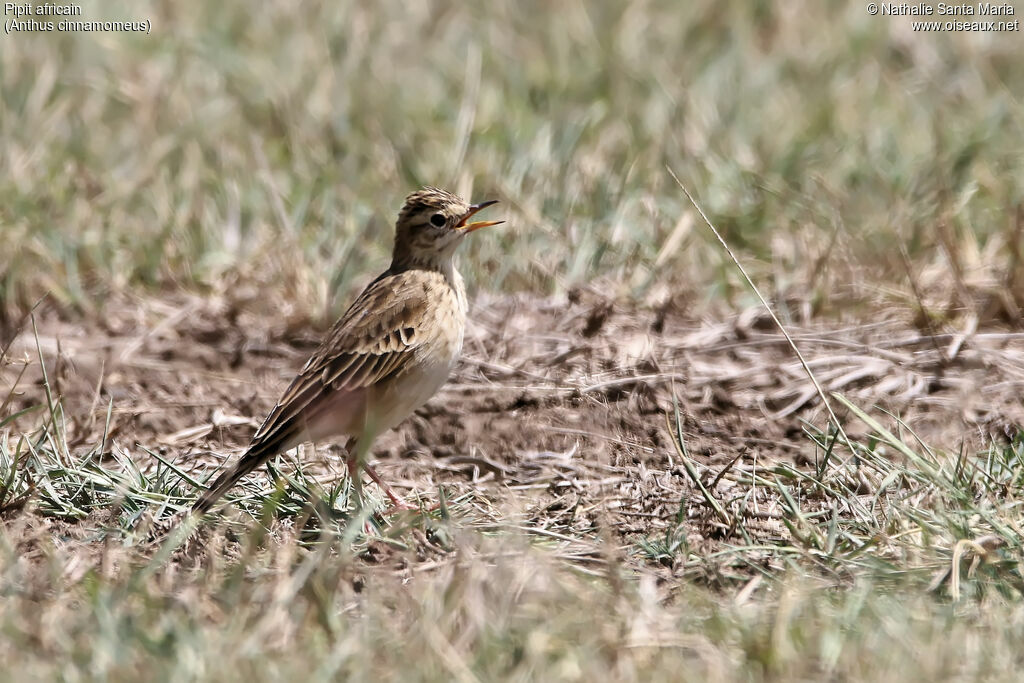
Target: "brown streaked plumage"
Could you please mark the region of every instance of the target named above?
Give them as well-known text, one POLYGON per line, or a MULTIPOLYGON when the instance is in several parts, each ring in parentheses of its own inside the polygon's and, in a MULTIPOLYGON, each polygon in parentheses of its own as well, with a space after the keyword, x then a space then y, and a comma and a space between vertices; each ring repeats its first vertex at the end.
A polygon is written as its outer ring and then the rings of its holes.
POLYGON ((397 425, 435 393, 446 379, 461 350, 467 309, 463 280, 453 265, 454 252, 467 233, 502 221, 467 222, 475 214, 495 201, 470 206, 456 195, 429 186, 408 196, 397 221, 392 265, 363 291, 300 371, 252 439, 251 444, 236 465, 219 476, 192 508, 197 513, 207 512, 238 481, 276 455, 302 443, 340 436, 349 437, 347 465, 354 484, 358 485, 360 465, 382 487, 397 507, 405 505, 358 455, 366 453, 377 435, 397 425))

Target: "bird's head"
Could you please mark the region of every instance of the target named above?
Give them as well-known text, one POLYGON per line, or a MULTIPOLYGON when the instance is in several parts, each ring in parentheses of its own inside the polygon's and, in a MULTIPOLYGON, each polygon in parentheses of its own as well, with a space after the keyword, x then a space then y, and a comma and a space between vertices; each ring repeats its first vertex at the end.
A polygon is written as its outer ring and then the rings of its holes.
POLYGON ((471 221, 472 217, 481 210, 498 202, 493 200, 470 205, 458 196, 437 188, 427 187, 409 195, 399 215, 396 225, 396 236, 394 252, 395 265, 417 266, 436 266, 451 258, 457 246, 466 235, 478 229, 499 224, 504 221, 471 221))

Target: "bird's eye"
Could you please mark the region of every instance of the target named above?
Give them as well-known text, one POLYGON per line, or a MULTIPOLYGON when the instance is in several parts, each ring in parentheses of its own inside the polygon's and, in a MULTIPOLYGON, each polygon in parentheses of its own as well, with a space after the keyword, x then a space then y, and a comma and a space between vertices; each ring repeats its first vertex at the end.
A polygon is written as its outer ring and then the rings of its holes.
POLYGON ((446 224, 446 220, 445 216, 439 213, 436 213, 431 216, 430 221, 433 226, 438 227, 442 227, 446 224))

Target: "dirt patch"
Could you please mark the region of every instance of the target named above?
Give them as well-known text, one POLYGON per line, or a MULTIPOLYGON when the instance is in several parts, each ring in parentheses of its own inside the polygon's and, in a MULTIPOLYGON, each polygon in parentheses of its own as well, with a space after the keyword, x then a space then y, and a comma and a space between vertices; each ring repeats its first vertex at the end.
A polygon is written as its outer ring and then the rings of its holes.
MULTIPOLYGON (((827 418, 815 390, 781 334, 757 310, 721 319, 695 319, 666 308, 648 309, 607 301, 590 292, 575 292, 566 299, 479 298, 474 307, 463 358, 448 385, 422 409, 375 445, 378 471, 398 489, 436 499, 439 485, 455 496, 474 494, 504 517, 579 538, 608 532, 623 540, 673 527, 682 500, 697 544, 722 532, 682 466, 665 422, 678 402, 687 448, 707 484, 727 465, 751 467, 785 461, 803 467, 821 456, 804 432, 806 425, 824 426, 827 418)), ((11 343, 0 381, 17 388, 6 409, 8 414, 45 403, 37 341, 54 394, 63 400, 71 449, 93 449, 106 435, 105 450, 120 449, 141 463, 152 463, 145 446, 194 473, 217 466, 240 451, 323 332, 276 317, 260 317, 220 298, 177 297, 170 301, 141 300, 111 304, 102 323, 67 322, 44 310, 37 318, 38 337, 24 330, 11 343)), ((963 335, 925 336, 899 319, 851 325, 822 322, 788 328, 826 391, 840 392, 865 409, 878 405, 913 426, 918 437, 939 449, 978 449, 1024 421, 1019 395, 1024 387, 1024 335, 999 328, 963 335)), ((343 476, 338 447, 321 444, 301 451, 325 478, 343 476)), ((764 509, 747 520, 765 533, 784 533, 777 514, 764 509)), ((15 432, 37 423, 38 414, 28 413, 3 428, 15 432)), ((852 437, 864 426, 841 414, 852 437)), ((714 484, 727 493, 727 479, 714 484)))

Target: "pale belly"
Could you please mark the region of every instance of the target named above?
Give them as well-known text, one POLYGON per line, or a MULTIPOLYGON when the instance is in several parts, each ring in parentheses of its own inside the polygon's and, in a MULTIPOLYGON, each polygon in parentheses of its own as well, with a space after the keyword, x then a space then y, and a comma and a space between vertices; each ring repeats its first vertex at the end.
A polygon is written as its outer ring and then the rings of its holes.
POLYGON ((292 445, 307 441, 317 441, 345 436, 371 442, 380 434, 396 426, 431 398, 446 381, 454 365, 461 347, 461 339, 445 353, 427 353, 400 375, 384 383, 354 392, 338 392, 328 398, 327 402, 306 424, 302 434, 292 445))
POLYGON ((448 379, 457 357, 457 352, 418 365, 386 385, 373 388, 374 399, 367 414, 365 429, 367 433, 376 436, 396 426, 433 396, 448 379))

